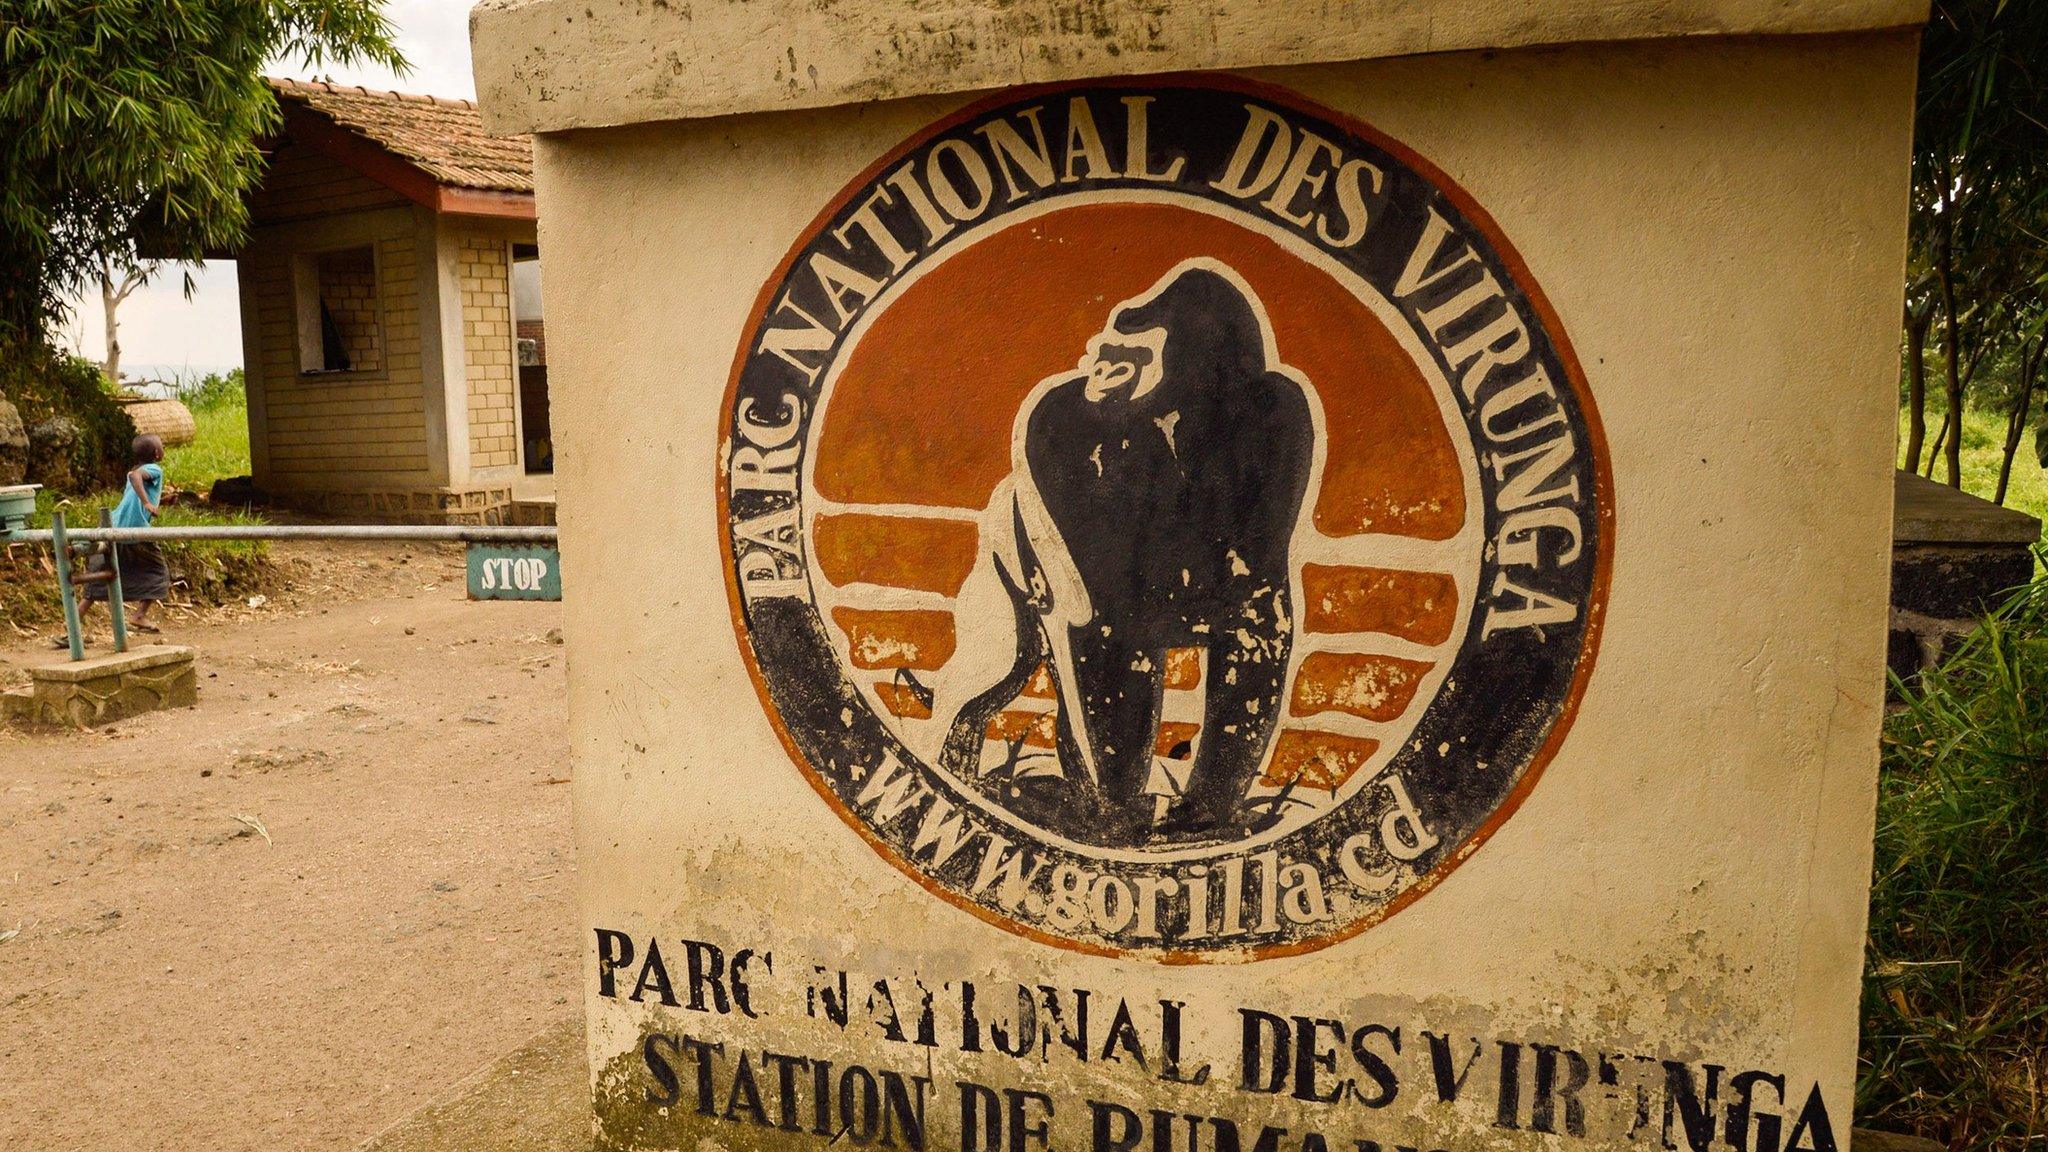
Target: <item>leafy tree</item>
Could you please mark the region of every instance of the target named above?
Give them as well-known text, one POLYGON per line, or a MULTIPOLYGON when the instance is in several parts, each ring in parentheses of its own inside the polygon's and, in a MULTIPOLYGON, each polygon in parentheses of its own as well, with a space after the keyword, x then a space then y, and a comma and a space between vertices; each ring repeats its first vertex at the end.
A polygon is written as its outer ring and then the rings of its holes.
POLYGON ((1946 464, 1946 481, 1961 486, 1962 411, 1977 373, 1988 366, 2019 379, 2006 440, 2008 472, 2034 392, 2033 380, 2040 366, 2042 295, 2048 268, 2048 4, 2002 0, 1935 0, 1923 42, 1913 158, 1912 262, 1904 321, 1909 425, 1904 466, 1918 470, 1925 448, 1926 358, 1931 349, 1937 360, 1945 402, 1945 417, 1926 462, 1931 473, 1936 455, 1946 464))
POLYGON ((0 0, 0 351, 42 343, 73 292, 100 279, 103 270, 137 268, 143 255, 189 259, 236 246, 247 228, 245 194, 259 181, 263 166, 257 141, 281 123, 276 103, 261 74, 265 60, 288 57, 312 65, 370 62, 406 67, 376 0, 0 0))

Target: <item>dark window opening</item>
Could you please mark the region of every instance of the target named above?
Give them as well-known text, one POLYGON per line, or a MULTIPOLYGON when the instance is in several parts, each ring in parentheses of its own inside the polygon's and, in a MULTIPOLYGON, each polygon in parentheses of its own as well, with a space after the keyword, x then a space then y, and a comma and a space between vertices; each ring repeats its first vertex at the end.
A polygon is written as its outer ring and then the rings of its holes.
POLYGON ((374 371, 381 367, 380 294, 374 249, 369 244, 294 258, 294 272, 301 373, 374 371))

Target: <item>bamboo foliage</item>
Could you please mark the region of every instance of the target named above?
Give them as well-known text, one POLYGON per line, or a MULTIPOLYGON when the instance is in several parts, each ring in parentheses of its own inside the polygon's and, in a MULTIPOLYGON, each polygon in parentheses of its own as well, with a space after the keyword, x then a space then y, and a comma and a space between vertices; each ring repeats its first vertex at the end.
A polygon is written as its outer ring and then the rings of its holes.
POLYGON ((2037 386, 2048 284, 2048 5, 2032 0, 1935 0, 1923 43, 1913 158, 1911 253, 1903 328, 1908 432, 1901 466, 1931 474, 1940 463, 1947 483, 1961 486, 1962 413, 1983 379, 1997 381, 1993 401, 2005 404, 2008 416, 2003 472, 2007 477, 2038 397, 2048 393, 2037 386), (1931 443, 1925 436, 1930 371, 1941 389, 1943 419, 1931 443))
POLYGON ((265 61, 283 58, 308 64, 375 62, 405 68, 377 0, 0 0, 0 350, 43 344, 73 291, 98 284, 103 268, 137 268, 146 256, 192 259, 236 246, 248 225, 245 195, 262 176, 261 142, 281 123, 275 100, 261 76, 265 61))

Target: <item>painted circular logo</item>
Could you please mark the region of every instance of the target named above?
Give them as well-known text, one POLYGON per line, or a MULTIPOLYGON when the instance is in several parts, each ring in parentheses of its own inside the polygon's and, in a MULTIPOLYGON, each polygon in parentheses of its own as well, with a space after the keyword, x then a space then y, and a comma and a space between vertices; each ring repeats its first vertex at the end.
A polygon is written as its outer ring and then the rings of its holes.
POLYGON ((996 924, 1060 946, 1175 961, 1254 958, 1314 949, 1378 922, 1432 886, 1512 813, 1562 739, 1594 660, 1612 537, 1612 487, 1594 406, 1559 326, 1521 264, 1469 197, 1418 157, 1366 127, 1278 90, 1210 76, 1014 92, 930 127, 860 177, 816 220, 765 287, 736 360, 718 455, 723 542, 739 641, 770 717, 794 760, 833 809, 890 861, 936 893, 996 924))

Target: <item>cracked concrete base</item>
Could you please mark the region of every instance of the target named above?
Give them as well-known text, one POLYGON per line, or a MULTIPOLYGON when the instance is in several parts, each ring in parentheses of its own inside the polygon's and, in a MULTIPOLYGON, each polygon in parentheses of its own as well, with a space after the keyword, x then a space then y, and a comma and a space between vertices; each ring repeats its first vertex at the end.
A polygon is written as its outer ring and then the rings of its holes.
POLYGON ((358 1152, 589 1152, 592 1146, 587 1062, 583 1042, 583 1022, 580 1015, 547 1027, 519 1048, 485 1066, 460 1083, 446 1099, 423 1108, 361 1145, 358 1152))
POLYGON ((0 703, 8 719, 27 726, 88 728, 148 712, 193 705, 197 699, 197 680, 192 647, 159 644, 137 646, 124 653, 107 653, 79 661, 66 661, 30 669, 31 686, 9 692, 0 703))
MULTIPOLYGON (((594 1148, 582 1019, 576 1016, 549 1026, 516 1050, 491 1062, 461 1082, 445 1100, 426 1106, 358 1147, 357 1152, 590 1152, 594 1148)), ((1924 1138, 1857 1127, 1852 1135, 1854 1152, 1941 1152, 1941 1144, 1924 1138)))

